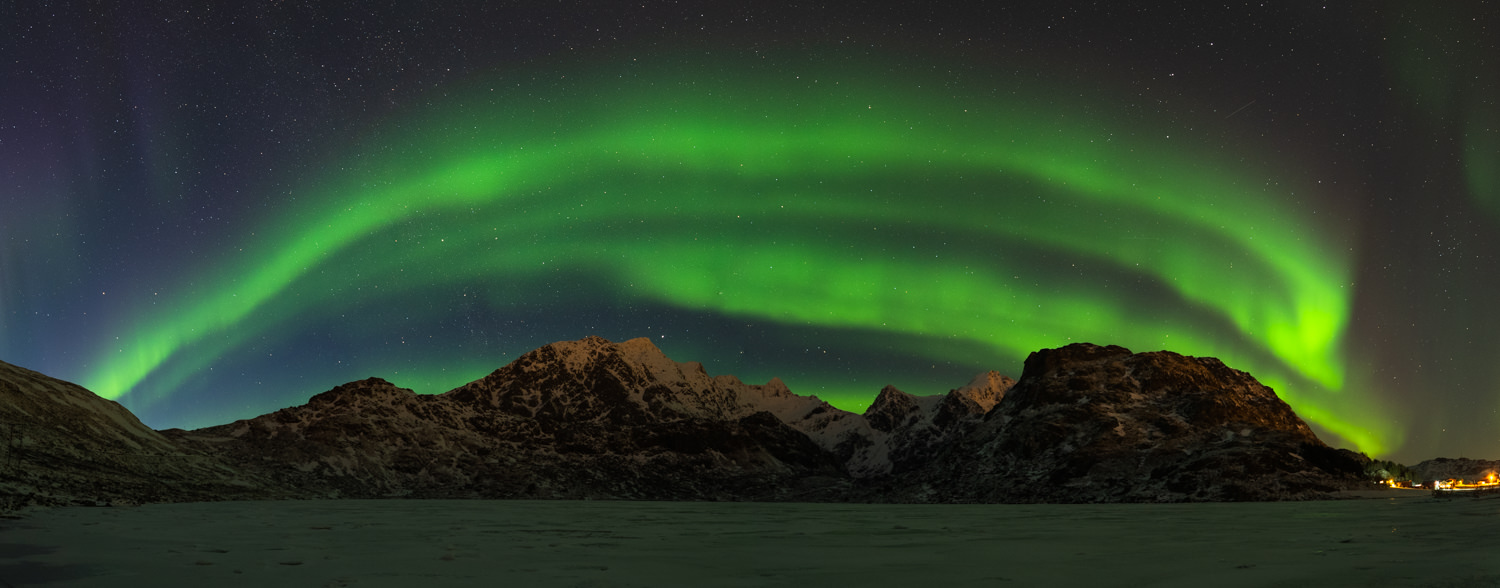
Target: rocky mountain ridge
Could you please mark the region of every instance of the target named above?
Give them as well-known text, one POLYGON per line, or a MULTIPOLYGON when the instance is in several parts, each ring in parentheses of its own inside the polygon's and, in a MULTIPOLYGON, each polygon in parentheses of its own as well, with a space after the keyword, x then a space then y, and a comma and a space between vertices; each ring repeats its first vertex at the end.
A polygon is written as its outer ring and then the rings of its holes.
POLYGON ((1332 490, 1359 487, 1364 456, 1326 446, 1269 387, 1213 358, 1195 358, 1164 351, 1135 354, 1122 347, 1078 344, 1035 352, 1026 360, 1022 377, 996 406, 932 463, 890 487, 898 501, 985 502, 1072 502, 1274 500, 1313 498, 1332 490))
MULTIPOLYGON (((1061 502, 1303 499, 1359 484, 1363 456, 1326 447, 1272 390, 1215 360, 1081 344, 1031 354, 1019 382, 990 371, 942 396, 913 396, 888 386, 862 415, 838 409, 815 397, 795 395, 779 380, 752 386, 732 376, 710 376, 698 362, 674 362, 644 338, 618 343, 592 337, 546 345, 475 381, 440 395, 418 395, 377 378, 351 382, 312 397, 307 403, 250 419, 192 431, 151 431, 114 404, 97 398, 80 414, 16 415, 35 423, 54 422, 53 443, 64 445, 80 423, 120 417, 114 429, 95 429, 77 439, 75 453, 85 454, 121 435, 138 437, 150 451, 174 455, 172 467, 138 468, 117 459, 113 471, 156 477, 167 490, 151 493, 117 480, 105 494, 122 499, 161 500, 225 497, 438 497, 925 502, 1061 502)), ((0 493, 46 501, 44 490, 6 483, 0 493)), ((34 478, 48 468, 28 446, 26 472, 34 478)), ((86 487, 87 469, 58 468, 86 487)), ((88 393, 69 384, 66 399, 88 393)))
POLYGON ((1500 473, 1500 460, 1489 460, 1461 458, 1437 458, 1424 461, 1410 467, 1411 471, 1416 474, 1418 481, 1424 481, 1458 479, 1471 481, 1484 480, 1491 474, 1500 473))

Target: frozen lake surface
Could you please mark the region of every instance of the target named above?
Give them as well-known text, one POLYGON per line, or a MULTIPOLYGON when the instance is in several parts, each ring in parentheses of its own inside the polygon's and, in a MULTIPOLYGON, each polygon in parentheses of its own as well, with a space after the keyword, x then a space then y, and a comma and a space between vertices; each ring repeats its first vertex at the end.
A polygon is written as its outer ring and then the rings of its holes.
POLYGON ((545 501, 326 501, 190 503, 118 508, 63 508, 0 522, 0 586, 236 586, 273 587, 476 586, 905 586, 939 577, 945 585, 1262 586, 1500 586, 1500 499, 1437 500, 1425 492, 1390 492, 1388 498, 1316 502, 1149 505, 898 505, 545 501))

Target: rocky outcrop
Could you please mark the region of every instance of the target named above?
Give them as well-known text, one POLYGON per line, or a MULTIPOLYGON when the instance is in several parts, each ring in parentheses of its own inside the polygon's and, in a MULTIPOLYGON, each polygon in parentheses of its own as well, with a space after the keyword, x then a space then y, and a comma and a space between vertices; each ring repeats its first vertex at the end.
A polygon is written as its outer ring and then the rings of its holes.
POLYGON ((485 407, 506 414, 528 417, 546 425, 562 423, 593 422, 617 425, 632 425, 686 418, 729 419, 744 413, 736 394, 743 385, 724 385, 707 375, 700 363, 674 363, 644 337, 616 344, 596 336, 580 340, 554 343, 530 352, 487 376, 442 395, 454 401, 481 409, 485 407))
POLYGON ((1271 500, 1316 498, 1335 490, 1358 487, 1365 457, 1325 446, 1276 394, 1246 373, 1227 367, 1216 359, 1188 357, 1169 352, 1135 353, 1120 347, 1076 344, 1032 353, 1021 378, 978 426, 967 432, 928 467, 888 480, 871 498, 885 495, 896 501, 973 502, 1065 502, 1271 500))

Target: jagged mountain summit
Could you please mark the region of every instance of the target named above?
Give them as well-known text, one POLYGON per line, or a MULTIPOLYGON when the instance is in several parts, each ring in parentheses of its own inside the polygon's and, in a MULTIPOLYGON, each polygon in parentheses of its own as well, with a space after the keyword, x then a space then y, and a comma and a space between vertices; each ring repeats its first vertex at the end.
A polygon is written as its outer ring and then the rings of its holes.
MULTIPOLYGON (((377 377, 345 384, 312 397, 306 404, 215 427, 189 431, 124 427, 150 443, 145 451, 191 457, 197 469, 176 474, 195 488, 232 483, 238 491, 225 497, 435 497, 954 502, 1265 500, 1314 497, 1359 483, 1364 456, 1329 448, 1267 387, 1213 359, 1078 344, 1032 354, 1019 381, 990 371, 941 396, 913 396, 888 385, 862 415, 838 409, 814 396, 797 396, 779 380, 752 386, 732 376, 710 376, 699 362, 674 362, 645 338, 617 343, 592 337, 542 346, 474 382, 439 395, 419 395, 377 377)), ((87 412, 117 422, 124 409, 95 397, 87 412)), ((77 431, 79 448, 113 442, 92 431, 77 431)), ((199 494, 152 494, 144 500, 203 499, 199 494)))

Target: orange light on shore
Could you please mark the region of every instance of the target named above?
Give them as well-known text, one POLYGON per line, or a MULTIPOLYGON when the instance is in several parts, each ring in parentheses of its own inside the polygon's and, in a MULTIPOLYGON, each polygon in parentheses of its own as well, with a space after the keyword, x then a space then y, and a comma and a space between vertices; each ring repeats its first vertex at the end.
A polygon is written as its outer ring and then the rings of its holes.
POLYGON ((1447 487, 1457 490, 1489 489, 1500 484, 1497 480, 1497 476, 1495 472, 1490 472, 1484 479, 1471 482, 1464 480, 1448 480, 1446 484, 1439 482, 1439 488, 1447 487))

